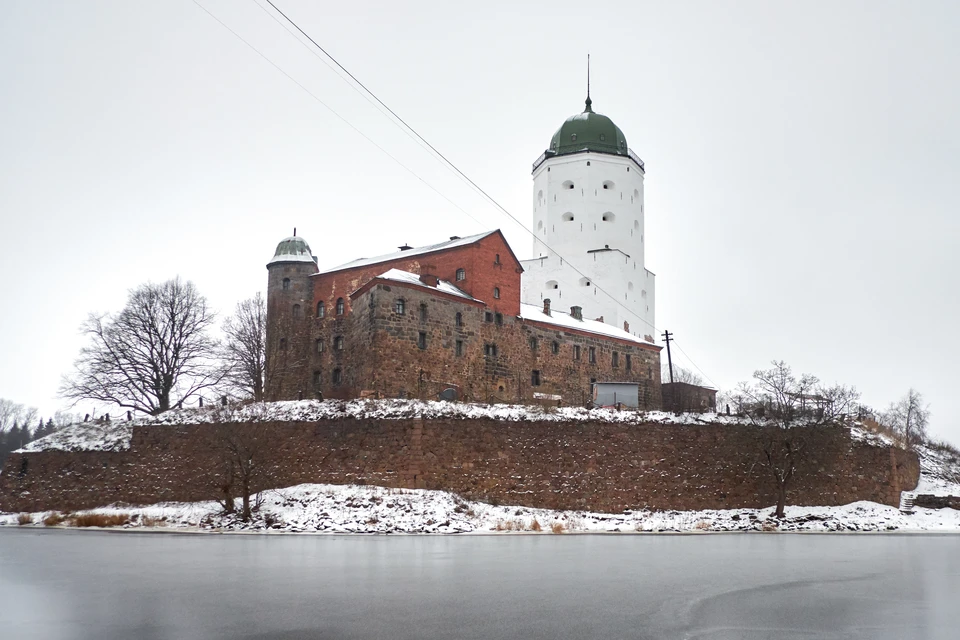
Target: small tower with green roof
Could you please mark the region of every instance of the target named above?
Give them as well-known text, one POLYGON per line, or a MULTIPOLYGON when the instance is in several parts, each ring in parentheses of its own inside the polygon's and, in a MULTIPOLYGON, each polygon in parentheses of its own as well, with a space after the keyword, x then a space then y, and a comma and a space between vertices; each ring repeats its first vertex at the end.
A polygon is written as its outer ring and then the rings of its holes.
POLYGON ((294 229, 294 235, 280 241, 273 256, 266 265, 268 272, 266 334, 265 354, 266 358, 266 372, 265 395, 267 400, 296 398, 302 392, 305 397, 312 397, 310 389, 303 388, 303 381, 310 379, 307 373, 309 349, 314 313, 312 275, 318 272, 316 260, 304 238, 297 236, 294 229))

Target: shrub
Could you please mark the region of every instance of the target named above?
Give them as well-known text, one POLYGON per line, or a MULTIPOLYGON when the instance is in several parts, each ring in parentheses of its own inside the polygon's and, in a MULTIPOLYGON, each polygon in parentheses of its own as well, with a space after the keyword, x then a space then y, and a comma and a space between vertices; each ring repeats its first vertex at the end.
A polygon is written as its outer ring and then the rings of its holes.
POLYGON ((110 527, 121 526, 128 523, 130 520, 129 514, 123 513, 113 514, 87 513, 73 515, 70 519, 70 525, 77 527, 110 527))
POLYGON ((53 512, 43 519, 43 524, 46 526, 57 526, 63 523, 65 519, 64 515, 58 512, 53 512))
POLYGON ((552 533, 556 534, 560 534, 564 533, 565 529, 564 524, 558 521, 554 521, 550 526, 552 533))
POLYGON ((146 527, 156 527, 165 526, 165 522, 164 519, 147 516, 142 516, 140 519, 140 525, 146 527))
POLYGON ((534 518, 530 524, 529 528, 531 531, 538 532, 542 531, 542 528, 540 524, 536 518, 534 518))
POLYGON ((20 513, 17 518, 17 523, 21 526, 31 524, 33 524, 33 516, 28 513, 20 513))

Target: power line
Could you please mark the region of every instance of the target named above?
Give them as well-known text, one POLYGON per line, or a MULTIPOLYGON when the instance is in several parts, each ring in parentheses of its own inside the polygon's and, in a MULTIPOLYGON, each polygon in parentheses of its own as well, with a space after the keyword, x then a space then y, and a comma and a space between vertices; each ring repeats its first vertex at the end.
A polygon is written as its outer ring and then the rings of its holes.
POLYGON ((402 168, 408 172, 441 197, 476 223, 481 229, 486 226, 467 212, 410 168, 379 145, 311 91, 240 35, 211 12, 197 0, 193 0, 194 3, 224 28, 237 38, 317 102, 402 168))
POLYGON ((676 341, 675 338, 671 338, 674 345, 687 359, 715 388, 719 389, 719 386, 711 379, 707 375, 692 359, 682 348, 676 341))
MULTIPOLYGON (((352 80, 381 107, 387 111, 398 122, 421 143, 464 181, 522 229, 529 234, 561 260, 565 260, 576 273, 583 277, 588 277, 569 260, 551 247, 467 175, 393 110, 317 42, 271 0, 265 1, 352 80)), ((484 226, 480 222, 376 143, 351 123, 311 92, 303 85, 204 7, 197 0, 193 0, 199 7, 290 80, 378 149, 479 225, 484 226)), ((615 296, 596 284, 595 280, 591 278, 594 288, 607 296, 616 304, 632 314, 637 316, 656 333, 658 328, 625 305, 615 296)), ((717 386, 680 346, 673 340, 675 345, 702 375, 715 386, 717 386)), ((321 57, 314 55, 328 67, 334 70, 321 57)), ((257 6, 270 15, 258 2, 257 6)), ((283 28, 292 36, 296 36, 285 27, 283 28)), ((306 46, 299 38, 295 38, 301 45, 306 46)), ((279 24, 283 26, 274 16, 270 16, 279 24)))
MULTIPOLYGON (((577 274, 586 279, 587 275, 578 269, 573 263, 551 247, 488 193, 468 176, 384 102, 358 79, 335 58, 318 43, 284 12, 276 6, 272 0, 265 0, 275 10, 339 68, 421 141, 435 154, 473 188, 504 214, 543 245, 561 260, 565 260, 577 274)), ((636 315, 656 333, 656 326, 619 301, 618 297, 613 295, 602 288, 591 278, 595 288, 608 297, 616 304, 632 314, 636 315)))

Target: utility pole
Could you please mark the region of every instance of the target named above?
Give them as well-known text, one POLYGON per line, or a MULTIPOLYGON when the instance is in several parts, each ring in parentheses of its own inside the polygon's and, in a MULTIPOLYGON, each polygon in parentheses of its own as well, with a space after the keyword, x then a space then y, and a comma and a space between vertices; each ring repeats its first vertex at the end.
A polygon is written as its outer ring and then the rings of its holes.
POLYGON ((672 333, 666 330, 665 330, 662 336, 665 342, 668 355, 668 364, 671 384, 674 383, 674 378, 672 366, 672 360, 670 348, 670 343, 672 339, 672 333))

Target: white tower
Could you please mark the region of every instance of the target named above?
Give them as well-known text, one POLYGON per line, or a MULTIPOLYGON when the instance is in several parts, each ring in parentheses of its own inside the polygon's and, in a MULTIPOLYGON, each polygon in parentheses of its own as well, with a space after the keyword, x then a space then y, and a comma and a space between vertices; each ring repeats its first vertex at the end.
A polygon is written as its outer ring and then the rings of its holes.
POLYGON ((644 266, 644 163, 629 148, 622 132, 608 117, 594 112, 588 90, 584 111, 568 118, 554 135, 548 148, 533 165, 533 259, 523 261, 522 300, 529 304, 540 304, 548 297, 555 309, 582 306, 583 318, 598 319, 652 342, 655 334, 654 277, 644 266))

